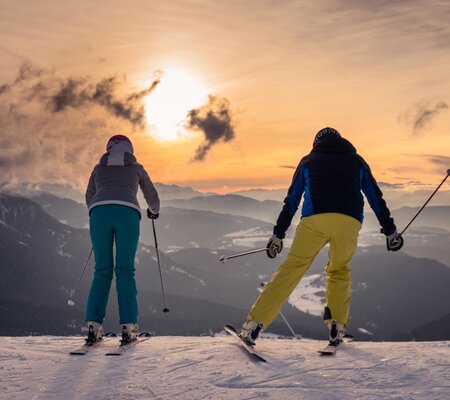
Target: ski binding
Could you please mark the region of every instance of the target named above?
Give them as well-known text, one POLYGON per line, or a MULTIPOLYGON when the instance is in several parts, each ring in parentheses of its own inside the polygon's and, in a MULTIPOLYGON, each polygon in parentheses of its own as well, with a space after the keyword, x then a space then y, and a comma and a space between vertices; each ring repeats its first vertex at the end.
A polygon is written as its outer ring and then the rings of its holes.
POLYGON ((136 339, 136 340, 123 344, 121 344, 118 346, 113 350, 106 353, 105 352, 105 356, 120 356, 131 348, 138 344, 150 339, 151 337, 150 333, 146 332, 141 332, 136 339))
POLYGON ((239 341, 241 348, 245 349, 250 356, 255 360, 257 361, 266 362, 266 360, 255 351, 253 346, 250 345, 243 341, 239 336, 236 329, 232 326, 226 324, 224 328, 226 332, 239 341))

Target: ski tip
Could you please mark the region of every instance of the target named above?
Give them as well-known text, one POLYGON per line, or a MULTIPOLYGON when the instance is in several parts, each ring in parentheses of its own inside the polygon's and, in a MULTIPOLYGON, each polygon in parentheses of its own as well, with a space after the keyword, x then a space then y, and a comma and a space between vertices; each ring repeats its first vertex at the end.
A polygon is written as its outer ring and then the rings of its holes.
POLYGON ((237 331, 235 327, 231 325, 227 324, 228 325, 224 325, 226 326, 224 327, 226 331, 229 330, 237 334, 237 331))
POLYGON ((330 356, 335 355, 336 351, 335 350, 331 351, 327 350, 318 350, 318 353, 322 356, 330 356))
POLYGON ((322 356, 330 356, 335 354, 338 346, 329 344, 323 348, 316 351, 322 356))

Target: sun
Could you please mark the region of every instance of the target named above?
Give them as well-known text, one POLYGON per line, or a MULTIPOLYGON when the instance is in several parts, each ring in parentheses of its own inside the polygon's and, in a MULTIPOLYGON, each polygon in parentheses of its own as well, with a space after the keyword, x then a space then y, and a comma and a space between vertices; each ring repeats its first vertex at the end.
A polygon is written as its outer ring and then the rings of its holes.
POLYGON ((144 99, 146 114, 146 119, 153 133, 158 140, 174 140, 179 138, 184 131, 183 126, 189 110, 199 107, 207 101, 208 90, 196 76, 187 70, 181 69, 165 69, 158 86, 144 99))

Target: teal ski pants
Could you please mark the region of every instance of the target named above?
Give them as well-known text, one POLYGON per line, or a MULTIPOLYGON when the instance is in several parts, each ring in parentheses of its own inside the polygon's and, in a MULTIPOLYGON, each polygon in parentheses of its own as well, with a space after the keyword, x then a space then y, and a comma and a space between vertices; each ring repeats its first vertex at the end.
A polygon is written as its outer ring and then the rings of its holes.
POLYGON ((140 231, 140 216, 138 211, 130 207, 113 204, 95 206, 90 213, 90 234, 95 256, 95 271, 87 303, 86 320, 102 323, 105 316, 112 279, 115 271, 119 311, 120 324, 137 323, 138 312, 137 291, 136 287, 134 262, 140 231), (115 264, 113 249, 115 243, 115 264))

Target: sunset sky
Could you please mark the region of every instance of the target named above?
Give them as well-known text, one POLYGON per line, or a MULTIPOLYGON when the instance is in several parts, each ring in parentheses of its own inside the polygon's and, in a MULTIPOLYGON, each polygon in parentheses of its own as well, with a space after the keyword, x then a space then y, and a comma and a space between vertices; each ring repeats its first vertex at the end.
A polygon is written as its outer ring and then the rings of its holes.
POLYGON ((153 181, 192 187, 202 191, 226 192, 252 188, 287 188, 299 159, 310 151, 314 133, 326 126, 334 127, 350 140, 369 163, 377 180, 408 190, 437 187, 450 165, 450 1, 335 1, 285 1, 253 0, 245 1, 167 0, 116 1, 0 0, 0 140, 2 151, 0 158, 1 182, 41 182, 69 184, 84 187, 110 136, 119 133, 128 135, 133 141, 137 158, 147 169, 153 181))

